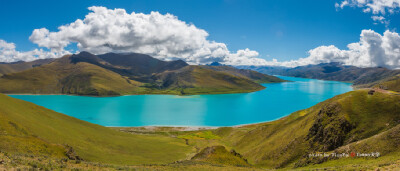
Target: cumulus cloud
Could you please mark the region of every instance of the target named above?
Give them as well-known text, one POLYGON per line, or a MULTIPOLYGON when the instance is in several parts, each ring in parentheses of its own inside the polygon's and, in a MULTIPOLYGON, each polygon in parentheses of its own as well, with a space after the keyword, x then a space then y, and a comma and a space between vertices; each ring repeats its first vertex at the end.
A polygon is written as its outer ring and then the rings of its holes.
POLYGON ((41 47, 45 47, 57 51, 61 51, 72 42, 77 43, 78 48, 82 51, 88 51, 96 54, 100 54, 110 52, 132 52, 148 54, 163 60, 176 59, 182 59, 190 63, 197 64, 202 64, 215 61, 233 64, 239 64, 234 61, 239 61, 252 64, 257 65, 255 57, 259 54, 248 49, 236 51, 238 53, 231 53, 225 44, 207 40, 209 34, 204 30, 180 20, 176 16, 169 14, 164 15, 157 12, 151 12, 150 14, 136 13, 128 13, 123 9, 108 9, 104 7, 93 6, 88 9, 93 11, 86 15, 83 20, 79 19, 72 23, 66 25, 60 26, 56 32, 50 32, 47 28, 35 29, 29 39, 41 47))
POLYGON ((316 48, 309 51, 309 56, 305 58, 301 58, 297 60, 282 62, 275 61, 267 62, 274 66, 282 66, 293 67, 306 65, 313 64, 328 63, 333 62, 338 62, 342 63, 346 65, 351 65, 361 67, 384 67, 392 69, 400 69, 400 37, 398 33, 389 31, 385 31, 383 35, 380 34, 372 30, 363 30, 361 33, 359 42, 348 44, 348 50, 342 50, 338 48, 333 45, 327 46, 321 46, 316 48))
POLYGON ((347 6, 354 7, 362 8, 364 13, 371 13, 375 16, 370 17, 375 21, 379 21, 380 23, 388 25, 389 24, 389 20, 385 19, 384 17, 387 13, 392 14, 396 12, 397 12, 400 7, 400 0, 344 0, 340 3, 336 3, 335 6, 337 9, 340 8, 342 9, 347 6))
MULTIPOLYGON (((91 12, 85 16, 84 20, 79 19, 72 23, 58 27, 58 31, 52 32, 45 28, 35 29, 29 39, 38 46, 48 48, 49 52, 41 49, 25 52, 16 51, 14 44, 0 40, 0 61, 7 62, 22 60, 28 61, 36 59, 60 57, 68 52, 64 50, 70 43, 76 43, 80 50, 100 54, 110 52, 132 52, 148 54, 162 60, 182 59, 192 64, 207 64, 215 61, 229 65, 253 65, 294 67, 312 64, 335 62, 362 67, 374 67, 379 66, 393 69, 400 68, 400 36, 397 32, 386 31, 382 35, 372 30, 362 30, 359 42, 349 44, 346 50, 339 49, 333 45, 318 47, 309 51, 308 57, 287 61, 279 61, 275 59, 268 61, 259 57, 259 53, 246 48, 235 52, 230 52, 226 44, 208 40, 208 33, 204 30, 180 20, 174 15, 155 12, 149 14, 137 13, 128 13, 123 9, 108 9, 104 7, 90 7, 91 12)), ((355 2, 347 0, 347 3, 337 4, 338 7, 346 6, 355 2)), ((381 21, 385 18, 377 16, 374 20, 381 21)), ((370 2, 358 0, 362 5, 370 2)), ((372 11, 377 9, 368 7, 372 11)))
POLYGON ((371 16, 371 17, 375 23, 373 24, 381 23, 382 24, 386 24, 384 25, 388 26, 390 22, 389 20, 386 20, 386 18, 382 16, 371 16))
POLYGON ((0 62, 6 62, 27 61, 31 61, 39 59, 52 58, 57 58, 69 53, 68 51, 62 51, 56 52, 46 51, 42 49, 35 49, 31 51, 21 52, 16 50, 16 47, 14 43, 9 43, 5 41, 0 39, 0 62))
POLYGON ((345 6, 349 6, 363 8, 363 11, 367 13, 367 12, 371 12, 374 14, 379 15, 377 14, 384 15, 389 12, 390 13, 394 13, 400 6, 400 0, 343 0, 340 4, 338 3, 335 4, 336 7, 344 8, 345 6))

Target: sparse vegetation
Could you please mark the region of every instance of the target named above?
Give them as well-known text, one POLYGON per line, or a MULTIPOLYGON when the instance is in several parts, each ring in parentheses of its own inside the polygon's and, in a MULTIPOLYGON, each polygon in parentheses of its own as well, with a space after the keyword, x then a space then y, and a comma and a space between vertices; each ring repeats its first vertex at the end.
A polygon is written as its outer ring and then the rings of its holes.
POLYGON ((223 127, 216 129, 203 129, 193 130, 184 128, 152 127, 126 128, 106 128, 75 119, 29 103, 2 95, 0 97, 0 144, 3 163, 0 168, 45 168, 49 169, 72 168, 93 170, 100 169, 114 170, 119 169, 198 170, 242 170, 275 169, 290 170, 294 169, 305 170, 321 169, 342 170, 352 170, 356 169, 373 170, 380 168, 395 168, 399 165, 400 133, 400 96, 383 91, 376 91, 372 93, 366 89, 346 93, 320 103, 308 109, 299 111, 276 121, 237 127, 223 127), (329 157, 325 158, 309 157, 310 153, 350 153, 352 152, 363 153, 380 152, 380 157, 347 157, 341 158, 329 157))
POLYGON ((14 73, 8 73, 0 77, 0 92, 11 94, 68 94, 98 96, 111 96, 141 94, 172 94, 181 95, 204 94, 241 93, 251 92, 261 90, 265 88, 258 83, 280 82, 285 81, 276 77, 270 76, 253 71, 236 69, 232 67, 223 66, 219 67, 197 66, 190 66, 182 61, 176 61, 166 62, 151 57, 147 55, 139 54, 121 55, 123 54, 108 54, 96 56, 86 52, 82 52, 77 55, 67 55, 48 64, 14 73))
POLYGON ((185 159, 188 154, 192 153, 192 148, 186 145, 184 140, 157 135, 134 135, 117 131, 112 129, 93 124, 73 118, 27 102, 9 97, 4 95, 0 95, 0 148, 2 152, 6 152, 12 154, 22 154, 38 156, 44 156, 63 159, 67 157, 66 152, 72 148, 75 154, 85 161, 97 162, 111 164, 163 164, 185 159))
POLYGON ((218 139, 222 138, 214 134, 210 131, 202 131, 204 132, 199 132, 187 134, 178 136, 178 138, 185 139, 207 139, 205 140, 214 139, 218 139))
POLYGON ((0 61, 0 76, 6 74, 12 73, 19 72, 26 70, 43 65, 47 64, 53 61, 55 59, 40 59, 30 62, 24 62, 22 61, 10 63, 1 63, 0 61))

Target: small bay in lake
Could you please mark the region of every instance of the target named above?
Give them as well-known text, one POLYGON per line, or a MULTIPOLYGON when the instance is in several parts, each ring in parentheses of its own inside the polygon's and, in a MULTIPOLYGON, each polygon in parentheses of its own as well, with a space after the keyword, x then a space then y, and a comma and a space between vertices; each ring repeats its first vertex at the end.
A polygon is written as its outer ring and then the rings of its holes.
POLYGON ((9 95, 12 97, 28 101, 64 114, 93 123, 105 126, 148 126, 152 125, 163 126, 230 126, 255 123, 269 121, 278 119, 298 110, 305 109, 332 97, 352 90, 351 84, 342 82, 278 76, 283 79, 293 81, 293 82, 262 84, 268 88, 257 92, 238 94, 204 95, 181 96, 169 95, 137 95, 113 97, 95 97, 60 95, 9 95))

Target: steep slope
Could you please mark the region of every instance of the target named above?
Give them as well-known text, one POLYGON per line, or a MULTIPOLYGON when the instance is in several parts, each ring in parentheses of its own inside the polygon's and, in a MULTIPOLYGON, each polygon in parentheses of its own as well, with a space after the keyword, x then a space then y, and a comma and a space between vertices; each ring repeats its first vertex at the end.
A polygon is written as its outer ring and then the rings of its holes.
MULTIPOLYGON (((258 168, 274 168, 307 170, 312 169, 345 170, 373 170, 378 167, 396 167, 395 161, 400 161, 400 96, 381 90, 372 92, 368 89, 345 93, 320 103, 308 109, 299 111, 276 121, 237 127, 226 127, 213 130, 205 130, 182 132, 173 129, 169 132, 164 128, 159 128, 160 133, 151 128, 148 134, 144 128, 123 128, 130 131, 131 135, 75 119, 32 104, 6 96, 0 95, 0 157, 5 152, 15 158, 26 156, 46 156, 45 159, 71 158, 93 162, 121 164, 129 164, 170 163, 165 165, 136 166, 132 168, 166 170, 187 169, 210 170, 229 169, 254 170, 258 168), (325 153, 329 154, 333 153, 340 154, 344 153, 350 155, 351 152, 369 154, 379 152, 380 157, 346 157, 342 158, 332 157, 312 157, 308 154, 325 153), (187 147, 191 146, 197 149, 196 155, 187 147), (242 166, 238 168, 233 166, 242 166)), ((107 168, 111 166, 96 164, 94 169, 107 168)))
POLYGON ((345 66, 339 63, 323 63, 323 64, 303 66, 293 68, 275 67, 257 67, 253 66, 247 67, 241 67, 244 68, 251 69, 263 73, 268 74, 289 76, 307 78, 320 79, 324 80, 345 81, 352 82, 356 85, 367 84, 374 84, 381 80, 383 80, 394 76, 400 74, 400 70, 391 70, 384 68, 375 67, 371 68, 361 68, 353 66, 345 66))
POLYGON ((126 165, 133 164, 170 163, 174 161, 185 159, 187 153, 191 153, 192 149, 185 144, 183 140, 161 136, 153 135, 133 135, 116 131, 112 129, 82 121, 24 101, 16 99, 0 94, 0 146, 1 152, 11 156, 45 156, 58 159, 67 158, 92 162, 100 162, 104 164, 122 164, 126 165))
POLYGON ((201 66, 189 66, 181 60, 168 62, 159 60, 146 55, 138 54, 118 54, 110 53, 103 55, 94 55, 87 52, 82 52, 75 55, 69 55, 56 60, 51 63, 20 72, 16 73, 7 74, 0 77, 0 92, 20 94, 26 93, 31 94, 69 94, 103 96, 109 96, 135 94, 204 94, 235 93, 250 92, 260 90, 265 88, 257 83, 283 82, 281 79, 252 71, 246 70, 240 70, 230 67, 221 66, 217 67, 201 66))
POLYGON ((191 158, 191 162, 203 163, 208 164, 218 164, 225 165, 244 166, 249 166, 249 165, 245 159, 243 159, 241 155, 237 153, 233 150, 229 152, 224 146, 214 146, 210 147, 207 147, 203 149, 198 153, 191 158))
POLYGON ((176 94, 172 92, 177 92, 181 94, 207 94, 211 92, 212 94, 233 93, 239 93, 257 91, 265 88, 247 77, 241 76, 237 76, 233 74, 227 72, 221 71, 216 71, 203 66, 187 66, 179 70, 163 72, 163 73, 152 76, 157 80, 155 84, 149 85, 156 91, 157 89, 170 91, 174 94, 176 94))
POLYGON ((219 71, 235 75, 236 76, 242 77, 246 77, 258 83, 270 83, 285 82, 285 80, 272 76, 260 73, 252 70, 244 69, 239 69, 229 66, 202 66, 207 69, 211 69, 217 71, 219 71))
POLYGON ((49 64, 38 67, 17 73, 8 74, 1 77, 0 80, 0 92, 5 93, 14 93, 53 94, 67 94, 90 95, 100 96, 105 95, 117 95, 131 93, 135 91, 140 83, 125 78, 118 74, 95 65, 84 62, 72 63, 70 56, 65 56, 49 64))
POLYGON ((314 158, 308 157, 308 154, 319 152, 342 152, 344 148, 348 151, 363 153, 380 152, 382 156, 393 156, 400 152, 399 144, 393 145, 400 133, 395 131, 391 133, 386 133, 377 144, 371 142, 378 142, 374 136, 396 128, 400 122, 400 96, 391 94, 386 92, 375 92, 371 95, 368 90, 359 90, 340 95, 335 97, 310 108, 296 112, 286 117, 276 121, 265 123, 234 128, 221 128, 216 130, 215 133, 222 137, 222 141, 233 148, 247 159, 249 163, 269 168, 300 167, 326 162, 328 160, 333 160, 336 158, 314 158), (365 142, 370 141, 368 148, 356 144, 365 142), (388 147, 384 144, 390 144, 394 146, 388 147))
POLYGON ((389 79, 382 80, 373 84, 367 84, 361 86, 368 87, 372 87, 387 90, 398 92, 400 92, 400 74, 393 77, 387 78, 389 79))
POLYGON ((37 60, 29 62, 25 62, 21 61, 12 63, 0 63, 0 76, 6 74, 18 72, 33 68, 39 66, 52 62, 55 59, 41 59, 37 60))
POLYGON ((126 68, 126 71, 131 75, 147 75, 155 73, 160 73, 168 70, 170 71, 179 69, 184 67, 188 65, 187 63, 181 60, 171 61, 165 61, 159 60, 148 55, 135 53, 124 54, 108 53, 103 55, 98 55, 98 57, 111 64, 116 66, 120 66, 126 68))
POLYGON ((169 70, 174 70, 182 68, 188 65, 188 64, 181 60, 173 61, 162 61, 147 55, 134 53, 123 54, 109 53, 101 55, 94 55, 90 53, 86 52, 80 52, 82 53, 72 55, 71 60, 73 63, 84 62, 90 63, 101 67, 115 72, 125 76, 133 77, 150 75, 154 73, 158 73, 163 72, 169 70))

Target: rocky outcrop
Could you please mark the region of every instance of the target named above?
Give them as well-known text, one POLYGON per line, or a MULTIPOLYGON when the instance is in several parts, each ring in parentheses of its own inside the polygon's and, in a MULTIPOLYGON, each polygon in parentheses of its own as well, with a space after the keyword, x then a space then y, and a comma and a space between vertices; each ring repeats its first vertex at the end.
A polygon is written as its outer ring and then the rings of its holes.
POLYGON ((343 145, 348 133, 354 128, 349 121, 343 116, 338 115, 341 111, 341 107, 339 103, 330 103, 322 108, 319 112, 315 121, 309 131, 307 138, 309 141, 311 149, 309 150, 322 151, 330 151, 334 149, 343 145))
POLYGON ((83 159, 75 153, 74 149, 70 146, 68 145, 66 145, 65 149, 66 147, 65 155, 69 158, 67 159, 73 160, 82 161, 83 159))
POLYGON ((190 161, 198 162, 202 163, 200 162, 211 163, 221 165, 227 165, 244 166, 248 166, 250 165, 246 159, 240 154, 235 151, 236 150, 227 151, 225 147, 223 146, 210 146, 212 147, 207 147, 202 150, 190 159, 192 160, 190 161))
POLYGON ((368 93, 368 95, 373 95, 375 92, 375 90, 369 90, 368 93))

